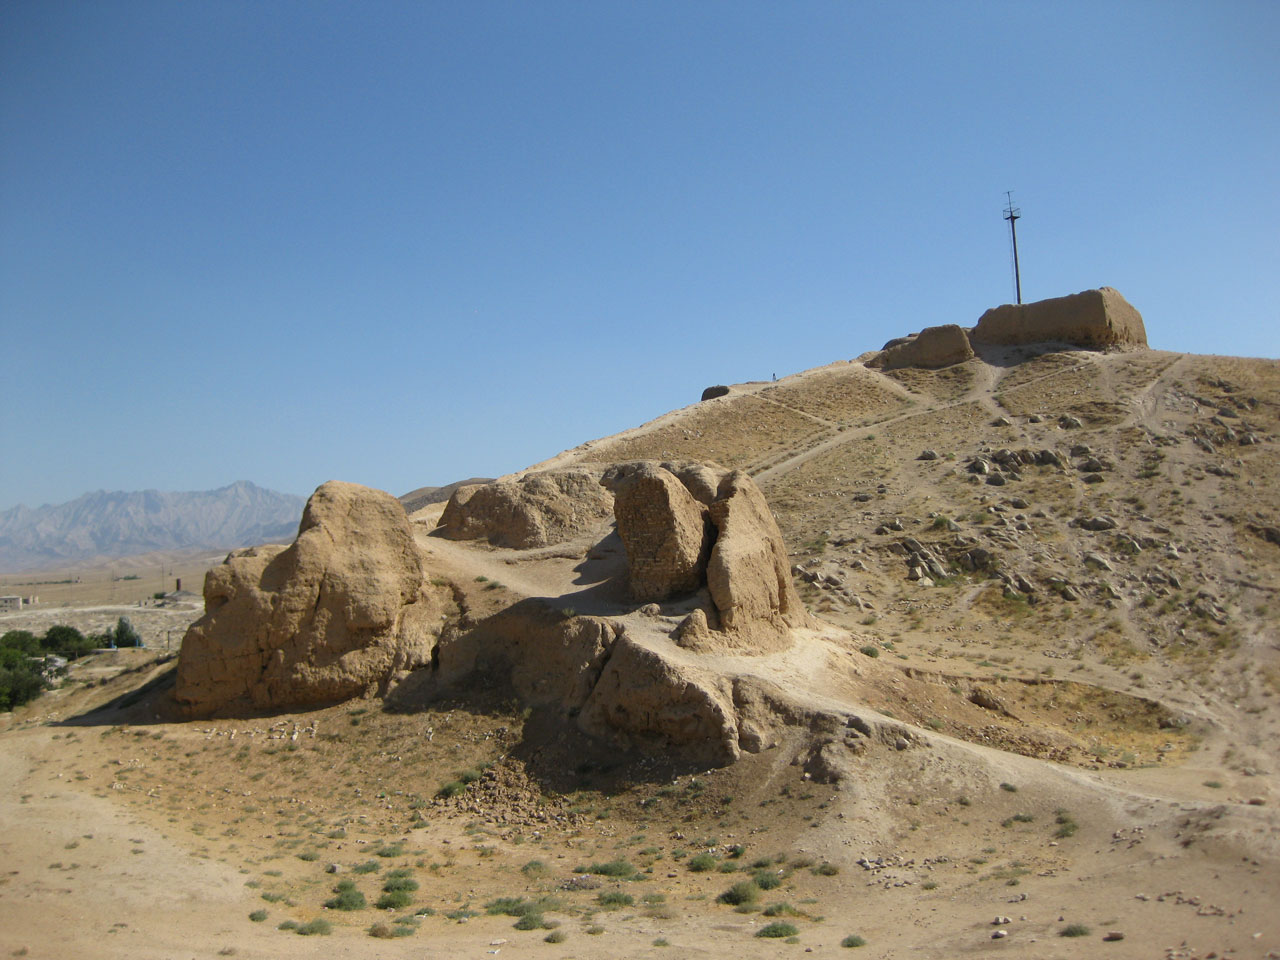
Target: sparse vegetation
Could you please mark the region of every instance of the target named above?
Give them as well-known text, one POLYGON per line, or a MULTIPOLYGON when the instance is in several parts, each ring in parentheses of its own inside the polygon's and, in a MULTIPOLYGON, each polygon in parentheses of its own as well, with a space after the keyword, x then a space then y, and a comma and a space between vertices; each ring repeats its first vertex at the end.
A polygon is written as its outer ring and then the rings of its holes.
POLYGON ((779 921, 770 923, 756 932, 755 936, 761 938, 767 938, 778 939, 796 936, 798 933, 798 928, 789 923, 779 921))

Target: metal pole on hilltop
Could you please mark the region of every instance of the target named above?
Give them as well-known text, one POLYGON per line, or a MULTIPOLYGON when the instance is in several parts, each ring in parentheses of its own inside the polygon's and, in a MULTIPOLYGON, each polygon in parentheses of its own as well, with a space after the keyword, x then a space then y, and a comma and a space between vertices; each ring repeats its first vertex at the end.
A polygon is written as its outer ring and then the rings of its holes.
POLYGON ((1020 218, 1020 209, 1013 206, 1012 201, 1011 191, 1006 191, 1007 202, 1004 212, 1004 217, 1010 224, 1012 243, 1016 298, 1017 305, 1022 303, 1020 280, 1020 274, 1016 233, 1016 220, 1020 218))

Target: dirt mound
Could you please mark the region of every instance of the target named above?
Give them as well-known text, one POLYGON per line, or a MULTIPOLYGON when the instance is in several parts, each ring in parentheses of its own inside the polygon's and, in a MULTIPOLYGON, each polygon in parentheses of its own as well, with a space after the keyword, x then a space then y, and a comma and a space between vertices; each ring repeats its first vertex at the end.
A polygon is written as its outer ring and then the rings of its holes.
POLYGON ((1061 342, 1089 348, 1147 347, 1147 339, 1141 314, 1117 291, 1108 286, 1067 296, 1018 305, 1007 304, 987 310, 969 336, 974 343, 1000 345, 1061 342))
POLYGON ((490 484, 462 486, 453 493, 440 519, 438 534, 456 540, 484 539, 496 546, 523 549, 547 546, 573 538, 609 516, 613 508, 612 496, 599 485, 602 469, 575 466, 571 469, 529 473, 513 481, 501 481, 490 484))
POLYGON ((318 488, 307 503, 295 542, 289 547, 272 546, 237 551, 205 577, 205 614, 184 637, 175 691, 175 699, 191 715, 329 702, 379 691, 396 675, 428 662, 443 608, 443 600, 423 584, 422 566, 404 510, 391 495, 350 483, 330 482, 318 488))
POLYGON ((866 365, 888 370, 906 367, 933 369, 948 367, 972 358, 974 354, 965 330, 955 323, 925 328, 919 333, 896 341, 891 341, 882 352, 866 365))

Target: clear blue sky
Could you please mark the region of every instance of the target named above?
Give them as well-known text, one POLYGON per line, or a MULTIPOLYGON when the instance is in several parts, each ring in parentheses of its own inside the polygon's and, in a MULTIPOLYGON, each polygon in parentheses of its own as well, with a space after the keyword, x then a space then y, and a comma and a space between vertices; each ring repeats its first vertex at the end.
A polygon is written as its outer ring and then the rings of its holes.
POLYGON ((975 322, 983 310, 1014 298, 1003 191, 1015 189, 1026 300, 1115 285, 1144 315, 1153 347, 1275 358, 1280 352, 1280 3, 1271 2, 576 2, 74 2, 9 0, 0 10, 0 508, 66 500, 92 489, 205 489, 242 479, 300 494, 333 477, 400 492, 474 475, 498 475, 696 400, 706 384, 762 379, 853 356, 922 325, 975 322))

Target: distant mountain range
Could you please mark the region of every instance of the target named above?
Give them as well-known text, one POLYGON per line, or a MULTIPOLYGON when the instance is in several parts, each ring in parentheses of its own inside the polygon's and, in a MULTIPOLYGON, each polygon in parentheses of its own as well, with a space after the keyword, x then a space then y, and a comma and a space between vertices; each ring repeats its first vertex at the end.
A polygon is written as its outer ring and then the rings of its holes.
POLYGON ((307 498, 264 489, 243 480, 217 490, 193 492, 166 492, 151 490, 136 492, 92 492, 66 503, 32 509, 21 505, 0 514, 0 572, 17 572, 158 551, 194 548, 228 549, 294 537, 307 498))

